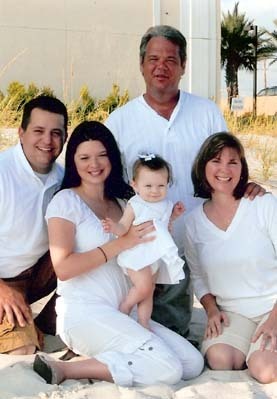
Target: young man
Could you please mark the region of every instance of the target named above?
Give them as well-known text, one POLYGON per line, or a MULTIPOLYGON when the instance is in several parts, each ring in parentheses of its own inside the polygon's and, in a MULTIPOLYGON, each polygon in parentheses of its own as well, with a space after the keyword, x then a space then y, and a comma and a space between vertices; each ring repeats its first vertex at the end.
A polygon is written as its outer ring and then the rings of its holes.
POLYGON ((48 250, 48 241, 47 228, 44 219, 45 210, 53 195, 59 187, 63 176, 63 168, 55 162, 61 152, 67 137, 67 123, 68 119, 66 107, 62 102, 55 98, 47 96, 40 96, 27 103, 24 107, 22 121, 19 131, 19 144, 0 153, 0 241, 1 245, 0 260, 0 353, 19 354, 31 354, 39 347, 38 336, 38 328, 47 333, 55 334, 55 324, 54 299, 50 300, 34 323, 31 312, 30 304, 46 296, 56 289, 56 277, 53 270, 48 250))

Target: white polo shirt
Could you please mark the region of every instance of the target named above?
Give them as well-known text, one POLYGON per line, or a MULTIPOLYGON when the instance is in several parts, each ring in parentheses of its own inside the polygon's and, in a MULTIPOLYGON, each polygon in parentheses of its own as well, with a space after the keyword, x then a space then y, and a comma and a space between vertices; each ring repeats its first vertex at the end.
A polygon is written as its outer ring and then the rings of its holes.
POLYGON ((7 150, 0 153, 0 278, 7 278, 14 277, 35 264, 40 257, 49 249, 47 227, 44 217, 47 206, 54 194, 59 188, 63 175, 63 168, 55 162, 44 184, 31 167, 24 154, 20 142, 16 146, 12 147, 7 150))
MULTIPOLYGON (((225 122, 215 102, 181 91, 179 100, 169 120, 161 116, 146 103, 143 96, 135 98, 122 107, 114 110, 105 123, 114 135, 121 151, 124 165, 127 171, 128 178, 132 179, 132 167, 139 153, 149 152, 158 154, 171 164, 173 175, 173 184, 169 190, 169 197, 174 203, 180 200, 184 202, 187 211, 193 209, 200 200, 193 197, 193 187, 191 179, 191 170, 194 159, 201 145, 208 136, 214 133, 227 130, 225 122)), ((173 235, 182 256, 183 254, 184 221, 181 216, 174 223, 173 235)))

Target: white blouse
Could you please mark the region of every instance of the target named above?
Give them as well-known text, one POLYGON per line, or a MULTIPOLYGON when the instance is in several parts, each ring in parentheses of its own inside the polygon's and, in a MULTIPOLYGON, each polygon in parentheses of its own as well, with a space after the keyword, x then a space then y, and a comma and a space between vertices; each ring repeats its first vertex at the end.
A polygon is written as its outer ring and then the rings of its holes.
POLYGON ((223 309, 241 314, 247 317, 254 317, 259 316, 271 310, 277 298, 277 200, 272 194, 267 194, 261 197, 257 197, 252 201, 242 198, 236 213, 228 229, 224 231, 215 226, 207 217, 203 210, 203 205, 199 206, 185 217, 185 253, 190 269, 196 295, 199 299, 208 293, 215 295, 217 302, 223 309))

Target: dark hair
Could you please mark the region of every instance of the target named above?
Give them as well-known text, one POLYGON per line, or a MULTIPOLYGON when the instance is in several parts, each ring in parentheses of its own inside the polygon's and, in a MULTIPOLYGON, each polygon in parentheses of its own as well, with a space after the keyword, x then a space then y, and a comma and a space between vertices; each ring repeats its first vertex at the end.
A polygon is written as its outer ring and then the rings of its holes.
POLYGON ((182 65, 186 60, 186 47, 187 43, 185 38, 181 32, 175 28, 167 25, 158 25, 149 28, 143 36, 141 40, 140 47, 140 62, 143 63, 145 55, 148 42, 154 37, 162 37, 170 41, 179 47, 179 54, 182 65))
POLYGON ((133 180, 136 180, 137 177, 140 169, 143 168, 147 168, 154 171, 164 170, 165 169, 168 173, 168 183, 172 183, 172 176, 171 167, 168 162, 167 162, 161 157, 155 154, 146 154, 144 155, 139 155, 139 157, 135 162, 133 166, 133 180))
POLYGON ((191 175, 194 188, 194 197, 211 198, 212 189, 207 180, 205 171, 207 162, 216 157, 225 147, 232 148, 238 152, 242 167, 240 179, 233 193, 234 198, 240 199, 244 194, 249 175, 248 168, 243 147, 240 141, 232 134, 225 132, 220 132, 212 135, 207 138, 202 145, 194 162, 191 175))
POLYGON ((77 187, 81 184, 81 179, 77 171, 74 159, 77 148, 81 143, 92 140, 93 141, 100 141, 106 149, 109 160, 111 164, 111 171, 105 182, 104 195, 110 199, 116 198, 125 199, 129 199, 134 193, 133 189, 123 180, 123 170, 120 153, 119 149, 113 135, 107 127, 101 123, 96 121, 86 121, 81 123, 75 128, 70 137, 67 146, 65 158, 65 174, 62 182, 61 189, 77 187))
POLYGON ((62 115, 64 117, 64 121, 65 135, 64 142, 67 138, 67 132, 68 116, 66 107, 61 101, 54 97, 45 95, 41 95, 31 100, 24 105, 22 118, 21 127, 24 130, 26 130, 30 121, 31 115, 32 110, 36 108, 50 112, 62 115))

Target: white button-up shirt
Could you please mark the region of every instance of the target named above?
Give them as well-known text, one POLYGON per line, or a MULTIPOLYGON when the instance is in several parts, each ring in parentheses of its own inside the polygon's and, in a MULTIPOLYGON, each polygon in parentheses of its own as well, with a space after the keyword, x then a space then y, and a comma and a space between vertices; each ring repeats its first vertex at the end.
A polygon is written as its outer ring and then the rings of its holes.
POLYGON ((31 167, 25 156, 20 143, 15 146, 7 150, 0 153, 0 266, 0 278, 7 278, 14 277, 35 264, 40 257, 49 249, 48 240, 47 227, 44 217, 47 206, 54 194, 59 188, 63 175, 63 168, 59 165, 55 163, 44 184, 31 167))

